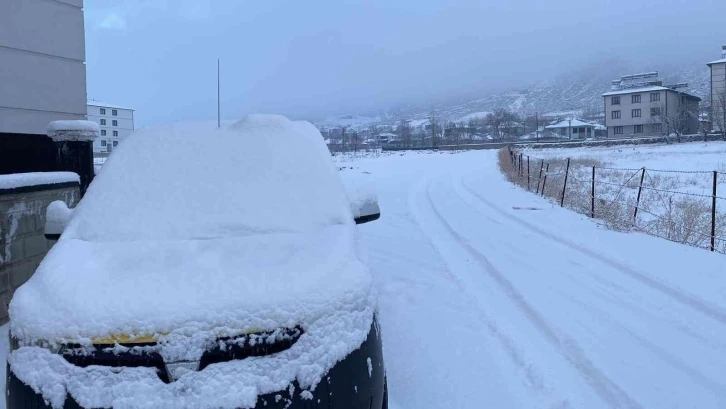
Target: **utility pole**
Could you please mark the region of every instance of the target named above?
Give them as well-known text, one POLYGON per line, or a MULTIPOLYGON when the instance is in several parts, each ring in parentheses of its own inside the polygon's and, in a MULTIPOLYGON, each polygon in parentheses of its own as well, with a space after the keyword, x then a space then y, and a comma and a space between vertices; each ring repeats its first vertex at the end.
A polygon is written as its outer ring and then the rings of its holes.
POLYGON ((218 128, 221 128, 221 113, 220 92, 220 61, 218 58, 218 91, 218 102, 218 128))
POLYGON ((538 116, 538 112, 535 113, 536 121, 536 141, 539 142, 539 127, 538 116))

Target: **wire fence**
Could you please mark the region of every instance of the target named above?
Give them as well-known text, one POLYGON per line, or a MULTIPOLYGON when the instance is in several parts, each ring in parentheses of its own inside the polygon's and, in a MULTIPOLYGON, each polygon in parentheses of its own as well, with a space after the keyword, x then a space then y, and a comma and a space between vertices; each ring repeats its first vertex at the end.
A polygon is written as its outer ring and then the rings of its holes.
POLYGON ((601 221, 610 228, 617 230, 634 230, 669 240, 726 254, 726 188, 718 186, 726 183, 726 173, 719 170, 701 171, 608 167, 593 159, 554 158, 548 159, 526 155, 510 148, 502 150, 501 167, 509 180, 532 192, 554 200, 562 207, 566 207, 601 221))

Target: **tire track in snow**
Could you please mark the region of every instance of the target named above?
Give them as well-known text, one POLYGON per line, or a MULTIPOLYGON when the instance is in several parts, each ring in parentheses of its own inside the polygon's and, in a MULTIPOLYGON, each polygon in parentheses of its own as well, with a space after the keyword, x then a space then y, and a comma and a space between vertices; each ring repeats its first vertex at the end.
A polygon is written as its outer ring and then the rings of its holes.
POLYGON ((562 245, 581 254, 597 261, 625 274, 647 286, 664 294, 687 306, 692 308, 726 326, 726 312, 695 296, 683 292, 666 284, 647 274, 639 272, 628 266, 563 238, 555 234, 546 231, 518 217, 508 213, 481 196, 460 180, 461 186, 485 205, 509 220, 513 221, 530 231, 562 245))
POLYGON ((630 396, 618 385, 609 378, 591 362, 580 346, 570 337, 560 333, 550 326, 544 318, 523 296, 505 276, 490 262, 488 258, 472 246, 467 239, 459 234, 448 222, 438 209, 432 199, 429 185, 426 196, 436 218, 457 243, 469 253, 487 275, 493 279, 504 293, 535 328, 555 349, 562 356, 570 363, 601 400, 613 408, 643 408, 643 406, 630 396))
MULTIPOLYGON (((495 321, 480 307, 477 299, 471 295, 464 282, 448 269, 442 271, 446 278, 455 285, 473 306, 476 310, 477 314, 489 333, 501 346, 508 357, 524 374, 528 387, 546 395, 554 395, 552 388, 546 385, 541 372, 526 359, 520 348, 513 339, 501 330, 495 321)), ((411 191, 409 195, 409 210, 434 250, 440 253, 437 245, 432 238, 432 234, 428 233, 424 227, 422 212, 416 204, 420 202, 416 196, 417 191, 425 196, 429 180, 421 180, 411 191)), ((553 396, 547 397, 554 402, 549 406, 554 409, 570 409, 572 405, 564 398, 553 396)), ((446 260, 442 254, 441 259, 446 260)))

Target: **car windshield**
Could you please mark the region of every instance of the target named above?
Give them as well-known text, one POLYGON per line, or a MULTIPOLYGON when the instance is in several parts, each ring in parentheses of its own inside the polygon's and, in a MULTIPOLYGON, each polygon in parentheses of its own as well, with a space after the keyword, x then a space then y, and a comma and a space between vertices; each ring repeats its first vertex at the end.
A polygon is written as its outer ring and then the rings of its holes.
POLYGON ((156 127, 135 132, 111 156, 93 182, 63 236, 91 241, 106 241, 199 239, 248 235, 307 231, 329 225, 353 222, 347 198, 327 149, 319 132, 308 122, 292 122, 281 116, 254 115, 229 125, 190 124, 156 127))

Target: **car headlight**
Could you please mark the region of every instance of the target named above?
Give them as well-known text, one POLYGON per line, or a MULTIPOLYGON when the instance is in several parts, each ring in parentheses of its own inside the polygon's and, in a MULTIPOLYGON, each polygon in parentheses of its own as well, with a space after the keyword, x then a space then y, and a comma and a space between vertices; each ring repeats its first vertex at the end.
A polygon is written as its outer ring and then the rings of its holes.
POLYGON ((48 350, 54 353, 59 353, 61 350, 62 344, 60 343, 41 340, 30 343, 25 343, 21 342, 18 338, 14 337, 10 331, 8 333, 9 340, 8 342, 9 348, 9 352, 13 352, 23 346, 34 346, 43 348, 48 350))

